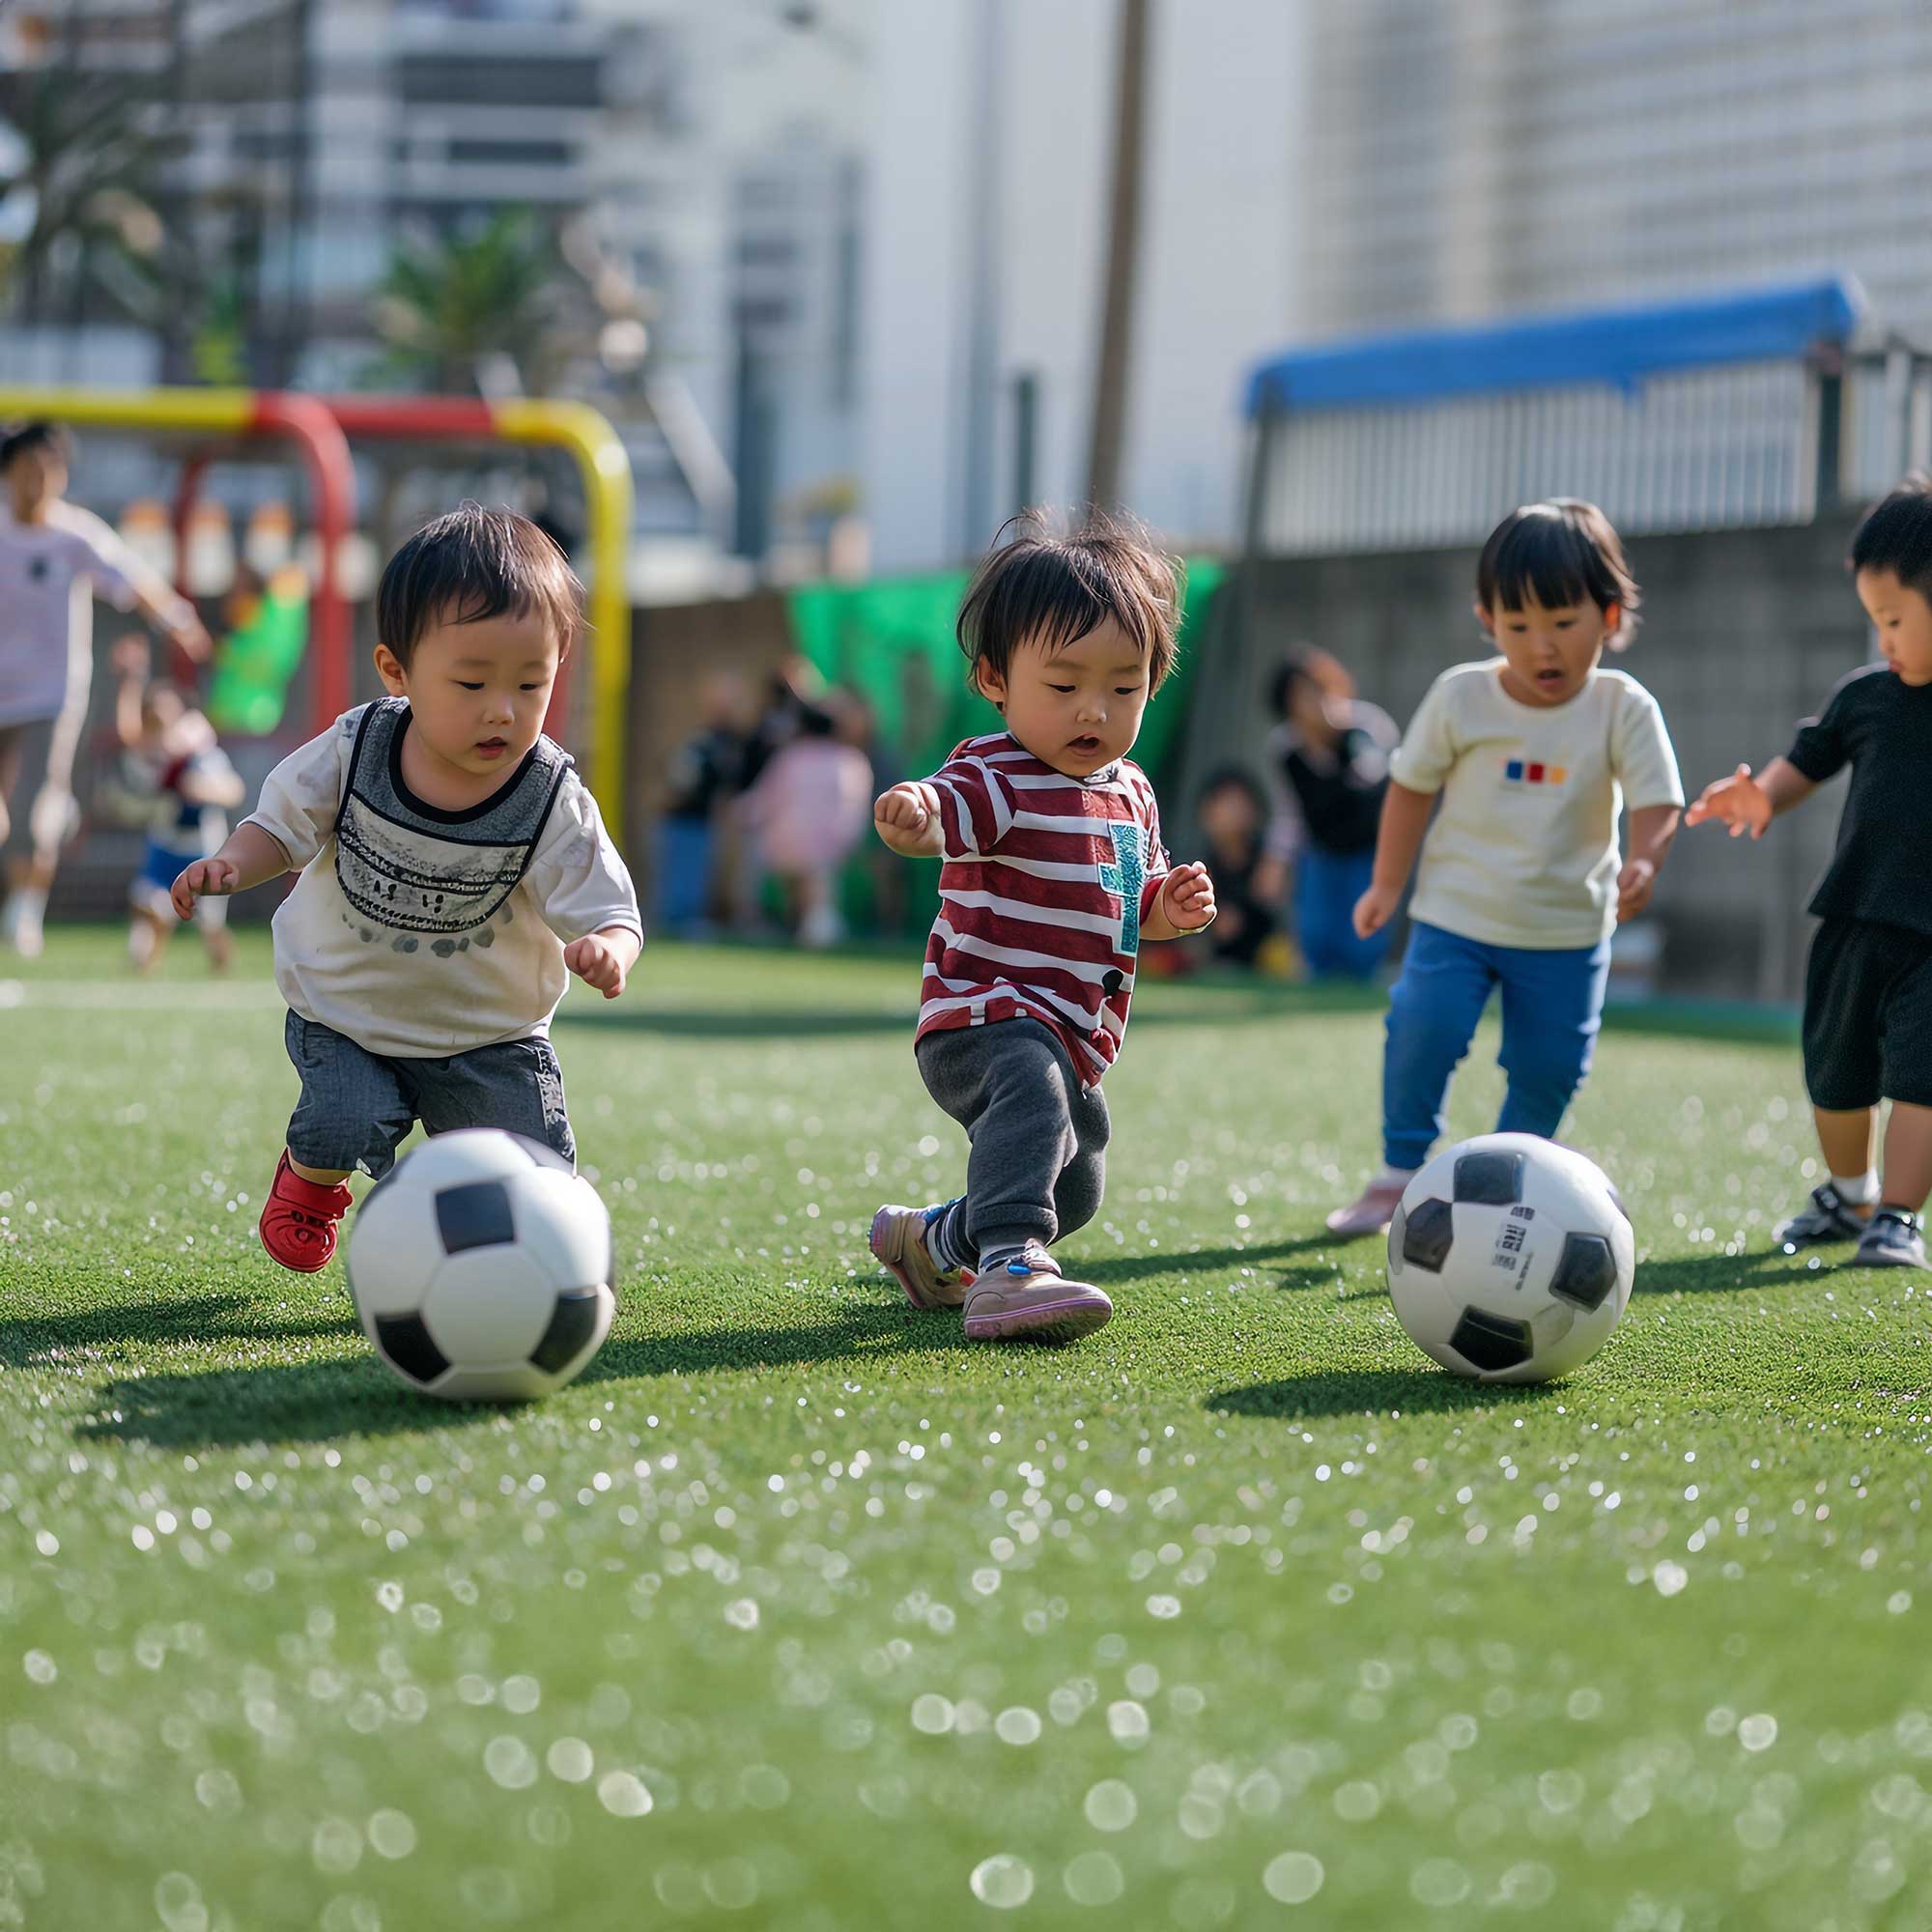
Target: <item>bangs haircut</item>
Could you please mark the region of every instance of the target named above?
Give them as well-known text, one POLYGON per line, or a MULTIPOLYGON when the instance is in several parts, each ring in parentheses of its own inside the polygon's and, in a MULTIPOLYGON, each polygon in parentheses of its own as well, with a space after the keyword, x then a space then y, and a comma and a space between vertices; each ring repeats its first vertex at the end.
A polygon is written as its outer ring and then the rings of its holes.
POLYGON ((415 532, 395 554, 384 570, 377 593, 378 639, 406 669, 420 639, 436 624, 466 625, 504 616, 541 615, 546 632, 557 640, 559 661, 567 654, 582 622, 583 589, 560 547, 533 522, 511 511, 468 501, 415 532))
POLYGON ((1847 562, 1854 574, 1867 570, 1891 572, 1906 586, 1932 600, 1932 476, 1916 470, 1869 510, 1855 534, 1847 562))
POLYGON ((1057 536, 1035 512, 1009 521, 977 571, 962 603, 955 632, 976 687, 982 665, 1007 680, 1015 651, 1023 645, 1053 655, 1111 619, 1131 639, 1148 669, 1150 696, 1167 676, 1176 659, 1180 579, 1179 562, 1162 553, 1141 526, 1102 518, 1076 535, 1057 536))
POLYGON ((1581 499, 1557 498, 1518 508, 1495 528, 1482 551, 1477 576, 1477 599, 1487 611, 1521 611, 1530 601, 1545 610, 1592 603, 1602 611, 1614 605, 1621 611, 1619 628, 1607 641, 1620 650, 1636 630, 1640 594, 1614 528, 1600 508, 1581 499))

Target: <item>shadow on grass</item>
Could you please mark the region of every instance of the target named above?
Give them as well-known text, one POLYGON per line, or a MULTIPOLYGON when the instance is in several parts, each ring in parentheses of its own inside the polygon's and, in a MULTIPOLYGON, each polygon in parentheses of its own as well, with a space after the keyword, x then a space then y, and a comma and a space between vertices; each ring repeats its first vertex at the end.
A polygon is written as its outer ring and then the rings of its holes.
POLYGON ((965 1343, 959 1316, 952 1312, 923 1313, 903 1305, 856 1306, 837 1319, 795 1326, 724 1327, 640 1336, 614 1336, 583 1373, 583 1381, 605 1381, 804 1366, 907 1353, 964 1350, 965 1343))
POLYGON ((1319 1250, 1340 1250, 1349 1245, 1326 1234, 1243 1247, 1228 1246, 1189 1251, 1151 1251, 1146 1254, 1067 1263, 1068 1270, 1097 1284, 1147 1279, 1167 1274, 1242 1266, 1276 1273, 1279 1287, 1298 1289, 1332 1281, 1343 1269, 1300 1266, 1269 1270, 1265 1264, 1279 1259, 1319 1250))
POLYGON ((1522 1384, 1479 1383, 1439 1369, 1394 1371, 1326 1371, 1217 1391, 1204 1398, 1202 1406, 1209 1411, 1287 1421, 1342 1415, 1489 1410, 1503 1403, 1513 1408, 1534 1407, 1560 1398, 1563 1383, 1522 1384))
POLYGON ((1633 1292, 1636 1294, 1721 1292, 1738 1293, 1815 1280, 1850 1263, 1851 1246, 1823 1257, 1804 1254, 1790 1255, 1776 1249, 1753 1251, 1739 1255, 1725 1255, 1720 1252, 1645 1261, 1636 1269, 1633 1292), (1818 1267, 1808 1264, 1813 1257, 1820 1260, 1818 1267))
POLYGON ((262 1342, 325 1339, 355 1334, 358 1325, 345 1304, 342 1314, 292 1319, 266 1315, 259 1300, 240 1294, 198 1294, 75 1310, 61 1317, 0 1320, 0 1366, 21 1370, 69 1358, 77 1353, 231 1340, 262 1342))
POLYGON ((78 1436, 165 1448, 238 1448, 257 1444, 331 1441, 354 1436, 415 1435, 470 1424, 493 1413, 492 1406, 448 1404, 417 1396, 399 1383, 371 1352, 362 1357, 292 1366, 213 1370, 195 1375, 156 1375, 112 1380, 100 1390, 97 1411, 74 1431, 78 1436))

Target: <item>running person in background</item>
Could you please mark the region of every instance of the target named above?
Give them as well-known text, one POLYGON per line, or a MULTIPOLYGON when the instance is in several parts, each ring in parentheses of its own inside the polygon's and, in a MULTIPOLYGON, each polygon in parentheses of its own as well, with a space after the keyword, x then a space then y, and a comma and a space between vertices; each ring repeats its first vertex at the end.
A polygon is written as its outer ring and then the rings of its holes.
POLYGON ((69 440, 61 428, 32 421, 0 439, 0 485, 7 514, 0 518, 0 844, 12 829, 9 811, 35 727, 50 725, 43 779, 28 814, 31 857, 14 871, 0 926, 0 938, 29 957, 41 952, 43 918, 63 845, 78 818, 71 788, 73 760, 88 709, 93 668, 92 600, 96 593, 124 610, 136 610, 197 662, 209 656, 211 640, 193 610, 100 519, 64 499, 69 474, 69 440))
POLYGON ((1353 680, 1339 661, 1325 651, 1306 647, 1287 654, 1270 683, 1271 706, 1279 722, 1267 740, 1267 771, 1273 813, 1267 840, 1267 865, 1258 880, 1263 897, 1282 897, 1291 867, 1293 876, 1292 911, 1296 941, 1313 978, 1372 979, 1394 935, 1388 924, 1363 938, 1354 930, 1352 908, 1371 883, 1378 825, 1398 731, 1386 712, 1356 697, 1353 680))

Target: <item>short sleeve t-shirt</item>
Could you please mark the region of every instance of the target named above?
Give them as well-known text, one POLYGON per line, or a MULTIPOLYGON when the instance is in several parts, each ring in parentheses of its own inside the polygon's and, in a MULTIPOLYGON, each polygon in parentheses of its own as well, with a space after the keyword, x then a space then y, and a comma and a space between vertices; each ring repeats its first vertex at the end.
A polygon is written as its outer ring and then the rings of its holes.
POLYGON ((1932 813, 1925 801, 1932 790, 1932 686, 1908 686, 1889 666, 1879 665, 1854 671, 1834 688, 1821 716, 1802 722, 1786 758, 1804 777, 1821 784, 1849 764, 1852 778, 1837 830, 1835 852, 1808 906, 1814 917, 1859 919, 1932 934, 1932 813))
POLYGON ((104 521, 74 505, 61 501, 51 504, 46 524, 22 524, 0 514, 0 727, 52 719, 71 700, 84 701, 92 673, 92 599, 98 594, 124 611, 134 606, 137 588, 153 575, 104 521))
POLYGON ((1557 706, 1520 703, 1502 689, 1500 658, 1449 668, 1432 686, 1391 763, 1391 778, 1410 791, 1441 794, 1440 808, 1424 842, 1410 917, 1478 942, 1537 951, 1594 947, 1613 929, 1620 859, 1616 826, 1622 810, 1683 804, 1682 781, 1656 699, 1626 673, 1600 668, 1577 696, 1557 706))
POLYGON ((248 818, 277 840, 301 877, 273 920, 276 984, 293 1011, 353 1038, 371 1053, 401 1058, 441 1057, 509 1040, 545 1036, 568 982, 564 944, 613 925, 642 933, 632 880, 601 823, 598 808, 561 750, 544 738, 498 791, 467 811, 448 811, 423 805, 401 782, 400 747, 409 722, 407 701, 390 699, 351 711, 274 768, 248 818))

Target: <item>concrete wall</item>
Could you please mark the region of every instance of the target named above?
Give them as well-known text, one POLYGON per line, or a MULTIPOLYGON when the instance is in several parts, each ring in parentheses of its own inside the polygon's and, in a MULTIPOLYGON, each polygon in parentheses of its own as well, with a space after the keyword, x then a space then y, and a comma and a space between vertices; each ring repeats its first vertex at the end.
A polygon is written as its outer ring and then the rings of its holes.
MULTIPOLYGON (((1818 710, 1835 680, 1870 659, 1869 635, 1843 564, 1853 522, 1836 518, 1810 526, 1645 538, 1631 545, 1631 560, 1643 591, 1643 624, 1633 646, 1612 660, 1658 696, 1674 741, 1689 796, 1743 760, 1758 767, 1788 745, 1795 720, 1818 710)), ((1210 684, 1189 735, 1192 772, 1234 756, 1259 764, 1269 721, 1261 702, 1265 672, 1282 648, 1299 639, 1321 644, 1350 664, 1363 692, 1405 724, 1432 680, 1444 667, 1491 655, 1472 614, 1474 554, 1459 550, 1267 561, 1260 571, 1248 639, 1239 663, 1210 684)), ((1844 787, 1840 779, 1775 826, 1760 844, 1735 842, 1711 826, 1682 833, 1662 876, 1651 914, 1663 932, 1662 985, 1685 995, 1797 1000, 1809 923, 1802 909, 1831 852, 1844 787)))

